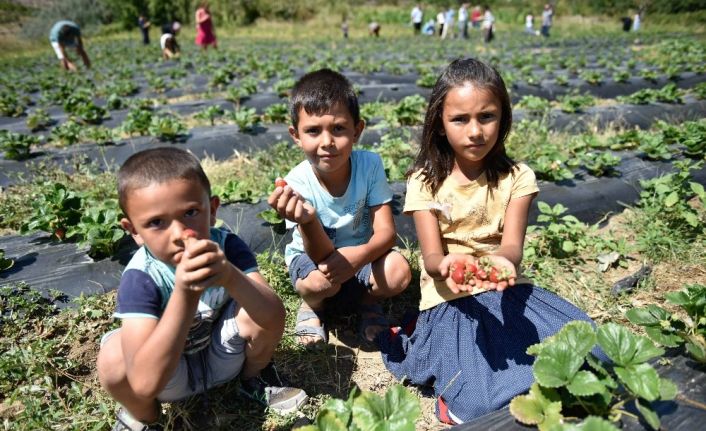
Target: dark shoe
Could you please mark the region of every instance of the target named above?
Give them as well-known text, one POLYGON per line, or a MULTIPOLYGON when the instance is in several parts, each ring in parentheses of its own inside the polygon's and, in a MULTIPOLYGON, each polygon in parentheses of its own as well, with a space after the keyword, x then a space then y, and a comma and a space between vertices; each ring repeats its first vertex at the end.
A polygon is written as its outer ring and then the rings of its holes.
POLYGON ((157 423, 147 424, 139 421, 130 415, 122 406, 117 413, 116 418, 116 422, 111 431, 163 431, 163 427, 157 423))
POLYGON ((266 368, 261 371, 260 375, 241 382, 240 392, 249 398, 254 400, 262 404, 274 412, 281 415, 286 415, 295 412, 307 401, 308 397, 306 393, 301 389, 287 386, 283 383, 273 364, 271 362, 266 368))
POLYGON ((359 317, 358 332, 359 339, 363 342, 370 343, 374 342, 378 335, 382 332, 388 330, 390 326, 388 320, 385 316, 382 306, 379 304, 360 304, 358 308, 359 317), (375 333, 374 331, 372 338, 368 338, 369 330, 373 328, 379 328, 375 333))

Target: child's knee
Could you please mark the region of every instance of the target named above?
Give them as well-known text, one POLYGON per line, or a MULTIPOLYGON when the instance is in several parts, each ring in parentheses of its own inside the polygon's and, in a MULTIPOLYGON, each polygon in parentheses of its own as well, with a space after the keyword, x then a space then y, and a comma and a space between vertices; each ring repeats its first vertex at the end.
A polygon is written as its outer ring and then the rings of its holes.
POLYGON ((383 259, 384 283, 377 283, 379 287, 384 288, 391 295, 395 295, 400 293, 405 290, 411 281, 411 270, 408 262, 400 253, 393 251, 382 258, 383 259))
POLYGON ((100 383, 104 388, 108 389, 123 382, 126 376, 124 359, 118 334, 115 334, 102 345, 98 354, 96 366, 100 383))
POLYGON ((270 344, 276 345, 281 339, 284 333, 285 321, 284 313, 280 316, 271 315, 269 322, 263 322, 259 324, 252 319, 245 309, 239 306, 235 319, 238 330, 238 336, 245 340, 252 342, 270 344))

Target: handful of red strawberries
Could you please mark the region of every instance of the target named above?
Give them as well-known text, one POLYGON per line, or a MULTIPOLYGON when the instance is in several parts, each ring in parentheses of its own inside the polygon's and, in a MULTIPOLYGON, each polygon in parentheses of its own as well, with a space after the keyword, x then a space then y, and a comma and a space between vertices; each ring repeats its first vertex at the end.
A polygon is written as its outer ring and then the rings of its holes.
POLYGON ((504 281, 508 281, 512 276, 512 271, 505 267, 498 267, 494 266, 490 258, 484 256, 479 259, 477 263, 467 263, 459 262, 451 265, 451 277, 456 284, 463 285, 471 284, 474 280, 478 279, 482 281, 488 281, 494 283, 498 283, 504 281))

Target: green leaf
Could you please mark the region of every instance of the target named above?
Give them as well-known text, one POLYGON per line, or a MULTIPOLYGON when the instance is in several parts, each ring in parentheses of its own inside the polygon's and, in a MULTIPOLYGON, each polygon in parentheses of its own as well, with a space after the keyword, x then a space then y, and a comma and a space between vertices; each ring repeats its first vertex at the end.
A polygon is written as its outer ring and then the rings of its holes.
POLYGON ((627 311, 625 316, 633 323, 639 325, 654 325, 659 324, 661 320, 667 320, 670 315, 667 311, 656 305, 651 304, 643 308, 634 308, 627 311))
POLYGON ((697 344, 692 342, 688 342, 685 346, 690 355, 700 363, 706 363, 706 350, 703 345, 697 344))
POLYGON ((520 422, 527 425, 549 424, 550 423, 559 422, 562 417, 560 413, 562 405, 560 401, 553 401, 544 394, 542 389, 537 383, 533 383, 528 394, 517 396, 511 401, 509 408, 512 415, 520 422))
POLYGON ((663 346, 672 347, 677 347, 683 342, 682 338, 678 335, 665 332, 659 327, 646 327, 645 331, 650 339, 656 343, 663 346))
POLYGON ((536 360, 533 367, 533 373, 538 383, 543 386, 552 388, 563 386, 569 383, 584 362, 584 355, 579 355, 569 344, 557 342, 550 344, 543 348, 536 360))
POLYGON ((317 428, 314 428, 320 431, 348 431, 348 426, 342 420, 335 412, 326 410, 321 414, 317 415, 316 422, 317 428))
POLYGON ((626 328, 620 325, 613 323, 607 323, 599 327, 597 333, 598 343, 604 351, 616 365, 625 367, 633 364, 637 364, 663 354, 664 350, 656 347, 647 337, 634 335, 626 328))
POLYGON ((581 423, 580 428, 581 431, 620 431, 614 424, 607 420, 603 418, 595 416, 589 416, 581 423))
POLYGON ((660 381, 658 374, 651 365, 644 363, 639 365, 624 367, 615 367, 614 370, 622 383, 626 385, 631 392, 649 401, 654 401, 659 397, 660 381))
POLYGON ((665 378, 659 378, 659 384, 660 400, 671 400, 675 399, 678 393, 678 388, 676 384, 670 380, 665 378))
POLYGON ((576 249, 576 248, 573 242, 569 240, 565 240, 562 244, 562 250, 568 253, 574 252, 576 249))
POLYGON ((695 214, 693 212, 685 211, 682 214, 682 215, 684 219, 689 225, 693 227, 697 227, 699 225, 700 221, 699 217, 695 214))
POLYGON ((604 391, 605 387, 596 376, 596 375, 589 371, 578 371, 567 387, 568 391, 572 394, 578 396, 590 396, 604 391))
POLYGON ((657 413, 648 406, 641 404, 639 400, 635 400, 635 406, 652 429, 658 430, 660 426, 660 421, 657 413))
POLYGON ((552 209, 551 208, 547 203, 543 201, 540 201, 537 203, 540 213, 545 214, 550 214, 552 213, 552 209))
POLYGON ((664 202, 665 206, 667 207, 671 207, 675 205, 675 204, 679 202, 679 197, 678 192, 674 191, 668 195, 664 202))

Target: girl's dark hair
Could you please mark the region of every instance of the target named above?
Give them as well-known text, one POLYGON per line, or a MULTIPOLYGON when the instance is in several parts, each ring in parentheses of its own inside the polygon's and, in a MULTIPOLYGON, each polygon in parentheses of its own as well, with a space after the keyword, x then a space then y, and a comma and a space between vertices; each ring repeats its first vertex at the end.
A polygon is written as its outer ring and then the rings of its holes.
POLYGON ((497 70, 481 61, 473 58, 454 60, 443 72, 437 81, 432 91, 426 113, 419 152, 413 165, 407 173, 407 177, 421 170, 420 177, 423 183, 430 187, 433 195, 437 193, 443 182, 452 172, 455 155, 445 135, 441 134, 443 127, 442 119, 443 107, 446 96, 451 89, 468 84, 490 91, 500 103, 501 107, 500 127, 497 142, 483 160, 483 169, 489 184, 495 187, 501 174, 509 173, 516 163, 506 154, 505 141, 511 129, 512 115, 510 99, 504 82, 497 70))

